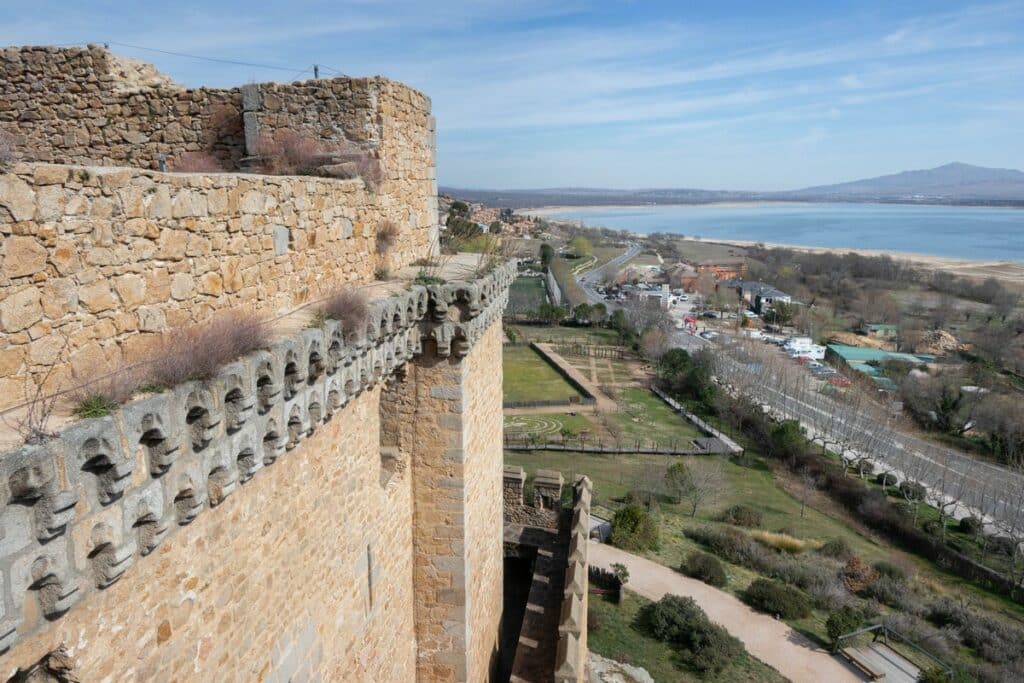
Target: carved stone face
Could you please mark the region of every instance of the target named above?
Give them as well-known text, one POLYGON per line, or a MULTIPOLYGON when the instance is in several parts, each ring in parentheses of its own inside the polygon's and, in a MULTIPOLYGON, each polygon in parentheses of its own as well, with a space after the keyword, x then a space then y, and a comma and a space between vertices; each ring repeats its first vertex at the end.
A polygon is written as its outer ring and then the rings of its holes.
POLYGON ((44 489, 53 479, 55 475, 52 462, 46 462, 26 466, 17 470, 11 474, 8 482, 12 499, 31 501, 41 497, 44 489))

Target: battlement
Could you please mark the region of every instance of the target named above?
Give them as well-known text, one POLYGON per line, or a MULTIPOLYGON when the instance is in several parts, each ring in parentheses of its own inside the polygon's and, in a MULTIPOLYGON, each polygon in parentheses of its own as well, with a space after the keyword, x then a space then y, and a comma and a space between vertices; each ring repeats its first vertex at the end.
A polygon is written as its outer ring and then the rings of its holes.
POLYGON ((500 317, 516 267, 510 261, 476 281, 412 287, 408 291, 375 303, 366 329, 354 339, 343 335, 338 321, 327 321, 324 329, 307 329, 227 366, 209 382, 191 382, 156 395, 131 402, 111 416, 80 421, 65 428, 55 440, 0 455, 0 477, 13 504, 5 508, 0 566, 10 582, 5 591, 0 629, 0 648, 9 648, 18 634, 28 634, 47 623, 22 624, 23 604, 28 599, 39 600, 39 614, 46 619, 59 618, 91 590, 103 590, 119 580, 136 561, 154 551, 167 536, 218 504, 297 446, 363 392, 394 375, 428 343, 437 357, 465 356, 487 328, 500 317))

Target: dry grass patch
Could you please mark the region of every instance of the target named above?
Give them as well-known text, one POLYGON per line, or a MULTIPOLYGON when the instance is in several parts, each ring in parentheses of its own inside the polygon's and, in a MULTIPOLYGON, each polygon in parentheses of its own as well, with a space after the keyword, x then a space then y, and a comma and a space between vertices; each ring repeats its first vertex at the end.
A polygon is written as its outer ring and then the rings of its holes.
POLYGON ((271 336, 270 327, 264 318, 248 313, 230 313, 214 319, 207 323, 169 334, 149 362, 147 375, 151 383, 166 387, 172 387, 187 381, 209 379, 223 366, 250 352, 268 346, 271 336))
POLYGON ((780 533, 758 530, 750 533, 753 539, 765 546, 784 552, 791 554, 799 554, 811 549, 815 549, 821 545, 817 542, 800 539, 784 533, 780 533))

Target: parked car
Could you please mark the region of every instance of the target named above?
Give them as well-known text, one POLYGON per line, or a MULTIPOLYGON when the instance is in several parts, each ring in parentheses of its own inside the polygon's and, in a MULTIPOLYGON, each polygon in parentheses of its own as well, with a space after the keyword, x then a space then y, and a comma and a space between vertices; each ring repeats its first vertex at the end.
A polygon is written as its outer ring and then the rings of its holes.
POLYGON ((832 386, 841 387, 847 387, 851 386, 852 382, 846 377, 842 375, 837 374, 830 377, 828 381, 832 386))
POLYGON ((710 319, 716 319, 720 317, 718 313, 714 311, 705 311, 702 315, 702 317, 710 319))
POLYGON ((698 335, 706 339, 710 340, 716 338, 719 334, 715 332, 710 330, 705 330, 698 335))

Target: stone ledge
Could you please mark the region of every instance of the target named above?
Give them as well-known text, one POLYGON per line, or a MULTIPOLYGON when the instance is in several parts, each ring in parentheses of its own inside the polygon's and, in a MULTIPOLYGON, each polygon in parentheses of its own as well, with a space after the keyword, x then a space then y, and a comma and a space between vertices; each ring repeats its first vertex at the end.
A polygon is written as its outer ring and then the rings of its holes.
POLYGON ((119 580, 139 558, 148 555, 170 534, 227 498, 344 409, 351 399, 402 369, 406 361, 424 353, 424 340, 439 357, 463 357, 501 315, 517 267, 512 260, 475 281, 410 287, 407 291, 372 304, 368 327, 354 339, 346 339, 336 321, 328 321, 323 329, 306 329, 227 365, 210 381, 191 382, 127 404, 110 416, 73 422, 47 443, 23 446, 0 455, 0 489, 6 488, 6 505, 0 513, 0 571, 5 578, 0 618, 0 652, 66 613, 91 590, 102 590, 119 580), (39 612, 45 619, 23 625, 22 614, 39 612), (39 610, 24 610, 24 601, 38 599, 39 610))
POLYGON ((586 618, 589 588, 588 583, 589 565, 587 555, 592 484, 588 477, 582 476, 574 483, 574 500, 568 562, 564 582, 564 595, 558 627, 559 639, 556 657, 554 680, 558 683, 576 683, 586 680, 586 618))

